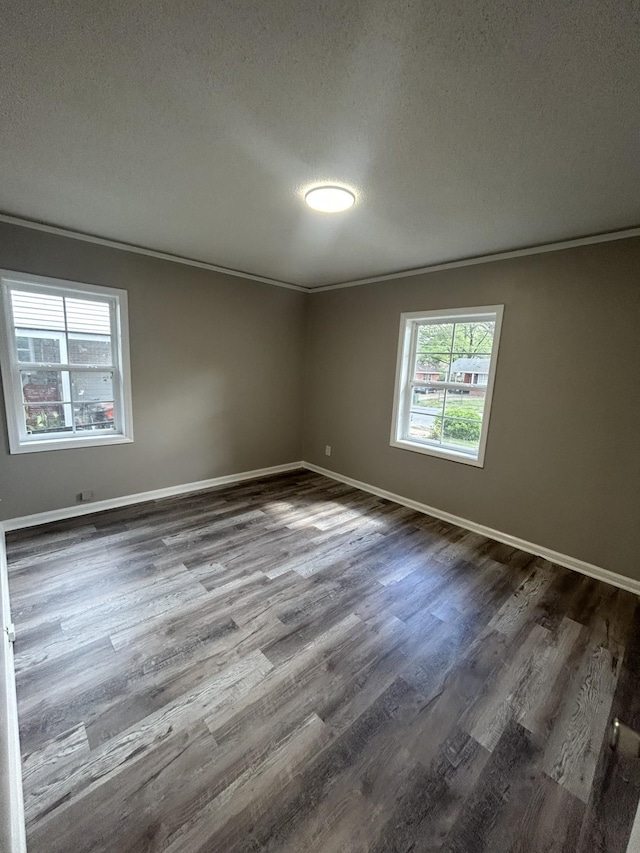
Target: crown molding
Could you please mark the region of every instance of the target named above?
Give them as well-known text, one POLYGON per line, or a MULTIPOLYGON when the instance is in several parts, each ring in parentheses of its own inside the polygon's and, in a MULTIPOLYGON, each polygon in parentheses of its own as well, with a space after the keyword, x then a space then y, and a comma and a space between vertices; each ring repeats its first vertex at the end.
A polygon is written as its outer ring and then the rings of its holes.
POLYGON ((4 213, 0 213, 0 222, 16 225, 30 229, 91 243, 107 247, 138 254, 241 278, 301 292, 308 292, 308 288, 295 284, 217 265, 114 240, 107 239, 90 234, 18 217, 4 213))
POLYGON ((422 267, 414 268, 367 278, 347 281, 340 283, 309 288, 309 292, 316 293, 388 281, 463 267, 551 252, 617 240, 640 237, 640 226, 549 243, 484 255, 475 256, 422 267))
POLYGON ((124 242, 109 239, 0 212, 0 222, 95 244, 232 276, 310 294, 394 280, 463 267, 528 256, 635 237, 640 237, 640 226, 521 248, 418 267, 366 278, 350 280, 338 283, 313 287, 287 282, 151 249, 124 242))

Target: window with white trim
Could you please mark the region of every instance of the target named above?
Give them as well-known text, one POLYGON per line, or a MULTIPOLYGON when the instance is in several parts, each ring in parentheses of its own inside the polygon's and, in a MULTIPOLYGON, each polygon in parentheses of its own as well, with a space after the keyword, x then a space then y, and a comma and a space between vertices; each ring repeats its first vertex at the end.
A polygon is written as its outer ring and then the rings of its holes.
POLYGON ((133 440, 128 340, 127 295, 124 290, 77 283, 6 271, 0 273, 3 319, 0 340, 2 376, 11 453, 18 453, 129 442, 133 440))
POLYGON ((393 446, 482 467, 484 458, 503 310, 503 305, 476 308, 401 314, 401 319, 391 441, 393 446))

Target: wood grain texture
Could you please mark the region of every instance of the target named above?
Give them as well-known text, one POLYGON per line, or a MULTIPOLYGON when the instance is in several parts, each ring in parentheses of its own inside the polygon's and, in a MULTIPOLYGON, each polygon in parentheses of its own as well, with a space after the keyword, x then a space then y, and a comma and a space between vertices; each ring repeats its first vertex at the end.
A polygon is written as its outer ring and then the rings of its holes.
POLYGON ((613 713, 640 727, 640 614, 635 597, 532 556, 312 473, 299 471, 202 493, 163 500, 10 534, 7 539, 13 614, 17 626, 16 663, 29 852, 34 853, 255 853, 437 851, 512 853, 623 853, 640 793, 639 767, 613 756, 606 745, 606 728, 613 713))

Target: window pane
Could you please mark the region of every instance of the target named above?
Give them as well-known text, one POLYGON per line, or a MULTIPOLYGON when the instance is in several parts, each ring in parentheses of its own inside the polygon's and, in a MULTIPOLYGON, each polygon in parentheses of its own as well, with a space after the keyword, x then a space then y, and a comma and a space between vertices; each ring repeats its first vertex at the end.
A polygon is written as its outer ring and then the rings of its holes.
POLYGON ((446 381, 448 377, 450 358, 449 354, 439 353, 433 354, 417 354, 413 379, 420 381, 446 381))
POLYGON ((478 385, 484 387, 488 384, 488 378, 490 366, 490 357, 469 356, 468 354, 454 354, 451 366, 451 381, 462 382, 471 385, 478 385))
POLYGON ((445 392, 439 389, 427 388, 414 388, 411 407, 419 412, 428 413, 438 413, 442 412, 443 403, 445 398, 445 392))
POLYGON ((111 335, 110 311, 108 302, 71 298, 65 298, 67 326, 69 332, 85 332, 102 335, 111 335))
POLYGON ((65 407, 61 404, 54 404, 43 403, 32 405, 24 406, 24 416, 27 433, 31 434, 58 433, 71 432, 72 428, 65 418, 65 407))
POLYGON ((452 391, 442 391, 437 388, 434 394, 419 393, 421 389, 414 389, 409 419, 408 438, 444 446, 451 446, 461 450, 478 450, 484 405, 484 392, 473 392, 468 395, 452 391))
POLYGON ((16 290, 11 290, 11 300, 15 326, 32 329, 65 330, 63 297, 47 294, 23 292, 16 290))
POLYGON ((106 402, 113 401, 114 397, 113 386, 113 373, 109 372, 88 372, 74 371, 71 374, 72 390, 72 395, 74 403, 87 403, 106 402))
POLYGON ((442 429, 442 444, 453 446, 462 450, 477 450, 479 446, 481 430, 481 420, 458 419, 445 416, 442 429))
POLYGON ((19 362, 39 362, 49 364, 57 364, 61 363, 61 354, 60 337, 55 338, 51 337, 29 334, 28 330, 17 330, 16 338, 17 356, 19 362))
POLYGON ((493 340, 495 329, 495 321, 485 321, 487 322, 464 323, 456 323, 453 348, 454 352, 463 353, 470 355, 490 355, 492 348, 493 340))
POLYGON ((112 362, 112 348, 110 336, 97 335, 93 336, 90 335, 70 334, 68 341, 68 356, 70 364, 97 365, 110 365, 112 362))
POLYGON ((454 323, 434 323, 430 324, 420 324, 418 328, 417 350, 419 354, 438 353, 450 353, 452 346, 454 327, 454 323))
POLYGON ((420 440, 431 440, 439 438, 439 424, 442 420, 443 408, 445 400, 445 392, 439 389, 414 389, 412 397, 409 420, 408 437, 420 440))
POLYGON ((75 371, 71 373, 73 405, 73 417, 76 431, 81 431, 101 429, 112 429, 114 425, 114 406, 113 373, 109 372, 85 372, 75 371))
POLYGON ((476 388, 472 388, 468 391, 448 390, 446 393, 444 412, 446 416, 453 417, 466 418, 472 420, 481 421, 483 416, 485 401, 485 391, 476 388))
POLYGON ((423 441, 432 440, 439 435, 439 425, 442 420, 441 416, 438 417, 433 411, 417 411, 412 409, 410 415, 408 433, 408 438, 423 441))
POLYGON ((96 403, 82 403, 73 405, 73 413, 75 428, 77 432, 112 429, 114 428, 114 405, 113 401, 105 401, 96 403))
MULTIPOLYGON (((21 371, 21 378, 23 398, 25 403, 38 402, 44 402, 65 401, 65 396, 63 380, 63 373, 58 371, 35 370, 37 371, 21 371)), ((70 399, 67 393, 66 400, 70 399)))
POLYGON ((33 361, 32 349, 29 337, 16 336, 16 342, 17 358, 19 362, 29 362, 33 361))

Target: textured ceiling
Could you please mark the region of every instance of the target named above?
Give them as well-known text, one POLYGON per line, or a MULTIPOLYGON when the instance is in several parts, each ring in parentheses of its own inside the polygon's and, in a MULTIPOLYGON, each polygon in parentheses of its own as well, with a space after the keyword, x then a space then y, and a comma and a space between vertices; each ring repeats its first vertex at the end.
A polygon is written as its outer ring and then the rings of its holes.
POLYGON ((0 211, 283 281, 313 286, 363 278, 456 259, 640 225, 640 6, 633 0, 538 0, 531 2, 481 0, 329 0, 314 3, 303 0, 164 0, 0 0, 0 65, 0 211), (358 205, 347 213, 329 217, 304 208, 301 188, 322 179, 346 182, 358 191, 358 205))

